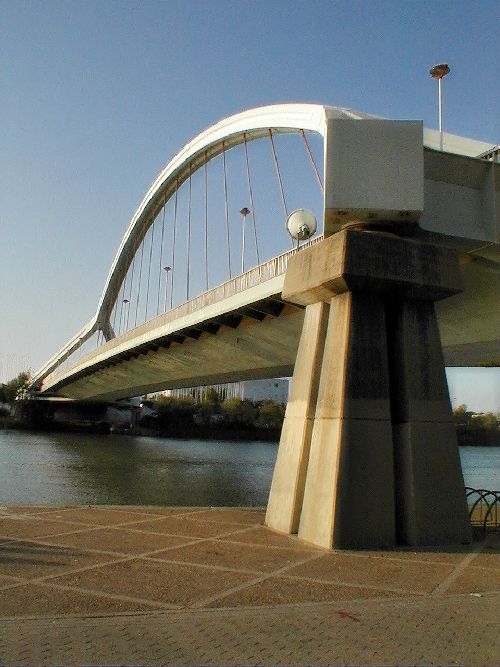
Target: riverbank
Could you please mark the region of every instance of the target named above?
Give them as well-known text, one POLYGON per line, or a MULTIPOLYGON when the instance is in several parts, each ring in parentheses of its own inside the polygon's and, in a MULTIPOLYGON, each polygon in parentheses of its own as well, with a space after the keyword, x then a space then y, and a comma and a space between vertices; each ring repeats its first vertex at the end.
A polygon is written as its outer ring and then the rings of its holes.
MULTIPOLYGON (((280 442, 281 428, 262 428, 247 426, 239 428, 233 424, 229 425, 171 425, 162 429, 150 428, 140 424, 132 425, 122 423, 53 421, 36 425, 11 417, 0 417, 0 429, 7 430, 16 430, 45 433, 83 433, 105 435, 124 435, 164 438, 231 441, 243 441, 280 442)), ((500 447, 500 433, 484 432, 480 430, 468 431, 457 428, 457 439, 459 447, 500 447)))
POLYGON ((194 424, 178 426, 172 425, 163 429, 148 428, 142 425, 131 425, 119 423, 99 422, 87 422, 53 421, 35 426, 12 417, 0 418, 0 429, 47 433, 83 433, 104 435, 108 434, 166 438, 209 440, 279 442, 281 430, 272 428, 266 429, 261 428, 226 426, 222 425, 204 426, 194 424))

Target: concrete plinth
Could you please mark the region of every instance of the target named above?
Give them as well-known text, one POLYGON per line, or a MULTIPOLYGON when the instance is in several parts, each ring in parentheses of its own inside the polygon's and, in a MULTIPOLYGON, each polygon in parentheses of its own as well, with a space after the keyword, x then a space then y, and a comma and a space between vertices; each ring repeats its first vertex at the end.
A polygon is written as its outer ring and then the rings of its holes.
POLYGON ((445 250, 387 234, 348 229, 295 256, 289 263, 282 297, 307 307, 288 408, 286 413, 266 517, 267 525, 284 533, 297 533, 300 538, 329 549, 390 548, 401 542, 415 546, 466 542, 471 538, 463 482, 433 302, 459 292, 460 278, 456 256, 445 250))

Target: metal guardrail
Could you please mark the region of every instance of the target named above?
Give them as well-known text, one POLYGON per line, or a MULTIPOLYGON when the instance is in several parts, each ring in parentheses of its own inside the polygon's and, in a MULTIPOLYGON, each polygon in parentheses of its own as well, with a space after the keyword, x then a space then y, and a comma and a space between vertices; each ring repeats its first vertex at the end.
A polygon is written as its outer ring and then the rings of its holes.
POLYGON ((206 306, 223 300, 269 280, 286 272, 288 261, 293 255, 323 240, 323 233, 310 240, 257 266, 186 302, 166 313, 165 320, 171 321, 192 313, 206 306))
POLYGON ((484 160, 495 162, 500 162, 500 145, 498 145, 493 147, 487 151, 479 155, 478 157, 484 160))
POLYGON ((485 532, 488 528, 500 528, 500 491, 494 491, 482 489, 474 489, 470 487, 465 487, 470 519, 473 526, 482 527, 485 532))

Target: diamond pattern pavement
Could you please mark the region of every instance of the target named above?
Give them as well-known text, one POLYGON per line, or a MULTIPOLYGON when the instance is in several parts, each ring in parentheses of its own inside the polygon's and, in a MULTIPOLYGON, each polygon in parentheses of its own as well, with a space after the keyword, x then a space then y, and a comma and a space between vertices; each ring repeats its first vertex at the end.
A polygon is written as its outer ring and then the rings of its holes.
POLYGON ((500 664, 500 533, 489 533, 473 544, 441 549, 342 552, 328 551, 300 542, 296 537, 277 534, 263 526, 264 508, 1 507, 0 516, 0 663, 11 665, 40 664, 186 664, 500 664))

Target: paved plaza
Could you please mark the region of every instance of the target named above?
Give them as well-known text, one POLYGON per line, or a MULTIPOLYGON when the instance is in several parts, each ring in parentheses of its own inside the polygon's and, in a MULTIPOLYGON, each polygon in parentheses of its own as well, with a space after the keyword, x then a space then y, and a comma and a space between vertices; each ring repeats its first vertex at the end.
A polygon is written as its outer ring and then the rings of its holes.
POLYGON ((420 550, 336 552, 313 547, 290 536, 278 535, 263 526, 264 508, 41 507, 0 507, 0 663, 9 665, 212 664, 485 664, 500 665, 500 534, 492 531, 471 544, 449 548, 420 550))

